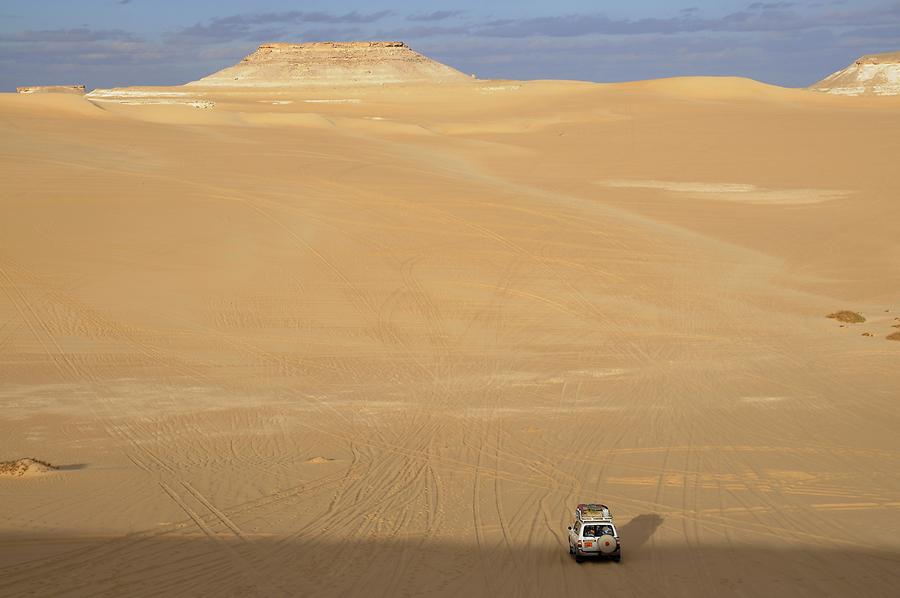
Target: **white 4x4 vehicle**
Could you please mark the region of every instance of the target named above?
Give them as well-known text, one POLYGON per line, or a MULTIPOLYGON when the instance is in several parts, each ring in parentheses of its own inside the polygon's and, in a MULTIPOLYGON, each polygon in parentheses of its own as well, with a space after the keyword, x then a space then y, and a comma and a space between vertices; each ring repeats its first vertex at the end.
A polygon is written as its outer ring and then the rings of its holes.
POLYGON ((621 544, 608 507, 604 505, 595 503, 579 504, 575 511, 575 523, 568 528, 568 535, 569 551, 574 557, 577 563, 587 557, 598 558, 608 558, 620 563, 622 556, 621 544))

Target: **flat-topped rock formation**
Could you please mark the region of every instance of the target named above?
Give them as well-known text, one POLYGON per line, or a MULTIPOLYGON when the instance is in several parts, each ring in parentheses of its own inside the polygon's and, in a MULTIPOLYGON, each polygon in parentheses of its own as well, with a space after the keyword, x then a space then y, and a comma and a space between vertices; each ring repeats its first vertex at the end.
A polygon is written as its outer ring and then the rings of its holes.
POLYGON ((457 70, 428 58, 414 51, 403 42, 370 41, 359 42, 270 43, 261 45, 257 50, 236 64, 187 85, 198 86, 283 87, 369 85, 405 83, 436 83, 469 81, 469 77, 457 70))
POLYGON ((46 93, 60 93, 83 94, 85 93, 85 85, 53 85, 51 86, 25 86, 16 88, 17 93, 23 94, 46 93))
POLYGON ((888 53, 867 55, 860 58, 848 67, 829 76, 810 87, 810 89, 833 94, 857 96, 862 95, 876 95, 885 96, 900 95, 900 51, 888 53))

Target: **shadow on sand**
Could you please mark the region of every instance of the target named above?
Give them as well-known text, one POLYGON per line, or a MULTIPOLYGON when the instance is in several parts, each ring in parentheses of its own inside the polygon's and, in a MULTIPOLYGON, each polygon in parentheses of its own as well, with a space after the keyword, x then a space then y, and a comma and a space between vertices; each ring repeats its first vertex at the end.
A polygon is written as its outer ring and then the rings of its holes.
POLYGON ((82 470, 88 468, 90 464, 80 463, 75 464, 70 464, 55 466, 56 469, 60 471, 73 471, 82 470))
POLYGON ((529 541, 505 543, 499 534, 479 543, 452 540, 438 530, 429 536, 380 539, 342 535, 336 542, 316 527, 307 534, 259 537, 211 521, 204 524, 209 535, 189 523, 117 537, 97 538, 69 536, 0 536, 0 596, 342 596, 426 596, 430 597, 619 595, 624 596, 731 596, 754 597, 893 596, 900 583, 900 557, 898 553, 791 546, 785 542, 759 544, 688 544, 648 542, 663 520, 656 514, 638 516, 620 528, 626 550, 622 563, 603 561, 577 564, 550 533, 529 541))
POLYGON ((639 549, 648 541, 662 524, 664 520, 660 515, 653 513, 638 515, 622 526, 618 526, 619 534, 624 545, 627 540, 627 546, 629 550, 639 549))

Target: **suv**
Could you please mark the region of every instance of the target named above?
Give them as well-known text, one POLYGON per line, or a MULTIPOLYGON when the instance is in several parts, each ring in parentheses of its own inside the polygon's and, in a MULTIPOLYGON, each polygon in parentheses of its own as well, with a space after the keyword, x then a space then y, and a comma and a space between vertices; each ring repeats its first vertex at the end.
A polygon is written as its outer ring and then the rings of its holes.
POLYGON ((575 512, 575 523, 568 528, 568 537, 569 551, 574 557, 577 562, 581 562, 585 557, 608 558, 620 563, 622 556, 621 544, 608 507, 594 503, 578 505, 575 512))

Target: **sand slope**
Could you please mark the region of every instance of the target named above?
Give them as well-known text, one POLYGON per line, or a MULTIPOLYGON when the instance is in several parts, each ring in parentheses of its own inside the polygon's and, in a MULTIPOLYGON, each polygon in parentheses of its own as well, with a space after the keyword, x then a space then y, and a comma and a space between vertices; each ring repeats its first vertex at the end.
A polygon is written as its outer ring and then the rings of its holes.
POLYGON ((900 321, 899 183, 892 174, 900 147, 900 114, 895 98, 846 98, 773 88, 741 80, 691 79, 616 85, 498 82, 294 92, 227 89, 203 92, 212 106, 103 102, 71 96, 0 96, 0 291, 0 460, 27 455, 65 466, 53 475, 0 481, 0 595, 544 596, 615 592, 638 596, 889 596, 900 581, 900 447, 897 442, 900 343, 885 340, 900 321), (604 499, 616 514, 625 549, 623 563, 574 563, 566 552, 565 527, 576 502, 604 499), (853 325, 825 317, 842 309, 861 313, 867 322, 853 325))

